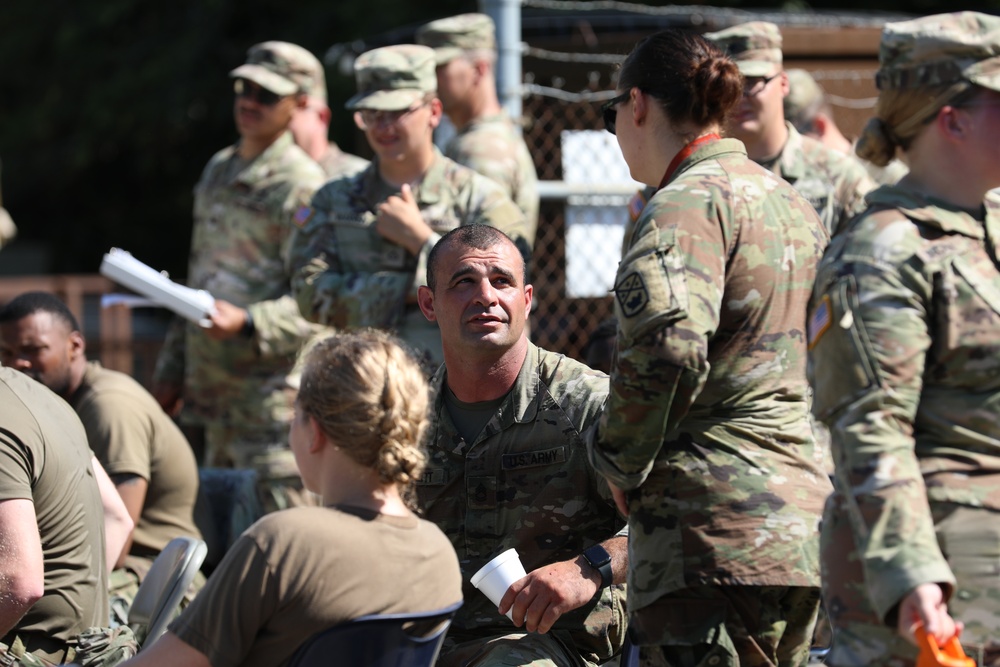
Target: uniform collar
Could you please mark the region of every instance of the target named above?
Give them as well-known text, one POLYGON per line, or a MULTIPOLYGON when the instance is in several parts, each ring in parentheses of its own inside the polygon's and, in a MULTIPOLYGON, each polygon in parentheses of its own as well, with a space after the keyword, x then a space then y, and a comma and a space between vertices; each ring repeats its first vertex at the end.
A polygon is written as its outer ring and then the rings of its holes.
POLYGON ((908 186, 904 177, 903 181, 893 186, 883 186, 868 194, 866 198, 870 208, 893 208, 899 210, 908 218, 925 226, 938 229, 945 233, 959 234, 976 239, 985 239, 987 229, 992 230, 991 238, 1000 238, 1000 195, 994 194, 988 195, 985 219, 980 219, 968 211, 926 195, 920 191, 908 186))

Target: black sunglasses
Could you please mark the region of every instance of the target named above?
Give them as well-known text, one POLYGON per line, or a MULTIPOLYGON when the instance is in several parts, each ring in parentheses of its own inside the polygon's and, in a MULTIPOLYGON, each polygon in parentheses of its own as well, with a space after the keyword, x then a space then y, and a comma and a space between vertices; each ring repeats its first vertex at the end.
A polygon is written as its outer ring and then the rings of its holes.
POLYGON ((630 95, 630 90, 611 99, 603 104, 600 109, 606 130, 613 135, 616 134, 616 129, 617 105, 629 99, 630 95))
POLYGON ((273 106, 284 97, 262 87, 258 84, 241 78, 237 78, 234 83, 234 91, 237 97, 241 97, 253 100, 262 105, 267 106, 273 106))

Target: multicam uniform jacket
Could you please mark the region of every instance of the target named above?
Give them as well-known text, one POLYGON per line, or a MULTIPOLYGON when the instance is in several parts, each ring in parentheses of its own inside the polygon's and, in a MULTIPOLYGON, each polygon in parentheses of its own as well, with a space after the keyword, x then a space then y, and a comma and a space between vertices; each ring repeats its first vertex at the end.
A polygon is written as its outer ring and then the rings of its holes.
POLYGON ((865 209, 864 196, 877 186, 864 167, 858 160, 829 148, 813 138, 802 136, 790 123, 786 123, 789 133, 785 146, 775 162, 766 166, 791 184, 815 209, 828 233, 833 236, 850 219, 865 209))
POLYGON ((821 470, 822 452, 815 446, 808 417, 805 338, 806 306, 816 268, 827 238, 811 206, 787 184, 748 159, 740 141, 725 139, 703 145, 682 161, 668 183, 645 205, 615 279, 615 310, 619 321, 618 348, 611 375, 611 393, 596 442, 591 442, 591 458, 598 471, 628 493, 630 538, 629 610, 635 612, 679 588, 703 585, 819 586, 817 523, 831 483, 821 470))
POLYGON ((241 335, 225 341, 212 340, 193 323, 178 319, 172 325, 157 364, 156 380, 185 383, 185 412, 199 422, 223 422, 252 430, 267 427, 283 430, 292 413, 294 394, 289 378, 298 349, 319 328, 302 318, 292 297, 286 263, 293 218, 324 180, 321 168, 293 142, 291 133, 286 133, 240 170, 235 145, 218 152, 208 163, 195 189, 194 223, 187 284, 249 310, 256 330, 251 340, 241 335))
POLYGON ((310 214, 292 244, 291 259, 294 295, 304 316, 313 321, 339 328, 367 326, 392 330, 418 352, 426 354, 435 366, 443 360, 437 324, 426 321, 415 302, 416 287, 425 283, 427 255, 440 236, 458 226, 477 223, 493 225, 511 237, 526 256, 530 250, 524 216, 496 183, 437 153, 434 162, 421 181, 412 190, 424 220, 435 233, 417 257, 379 235, 375 227, 377 205, 399 190, 379 178, 377 161, 355 177, 331 181, 315 194, 310 214))
MULTIPOLYGON (((595 426, 607 399, 608 383, 606 375, 565 357, 531 345, 514 386, 475 441, 468 443, 458 434, 441 397, 446 376, 443 366, 431 382, 438 394, 434 405, 435 422, 428 441, 429 461, 418 487, 418 499, 427 519, 438 525, 453 542, 462 568, 465 601, 449 631, 460 639, 499 636, 518 631, 470 581, 470 577, 495 556, 515 547, 527 572, 548 564, 576 558, 587 548, 623 532, 625 522, 616 511, 607 485, 587 463, 585 437, 595 426)), ((592 602, 559 618, 552 630, 591 663, 604 662, 622 646, 625 628, 625 586, 615 584, 603 590, 592 602)))
POLYGON ((811 304, 809 327, 814 412, 831 430, 838 492, 844 495, 871 601, 881 619, 918 583, 955 581, 935 537, 932 509, 939 502, 1000 511, 1000 273, 996 248, 1000 238, 1000 195, 986 199, 985 217, 939 203, 902 185, 883 187, 869 195, 870 210, 834 239, 819 270, 811 304))
POLYGON ((475 119, 459 131, 449 142, 445 151, 446 156, 499 183, 524 214, 528 226, 529 240, 533 243, 537 229, 539 204, 538 181, 533 159, 519 130, 505 112, 475 119))

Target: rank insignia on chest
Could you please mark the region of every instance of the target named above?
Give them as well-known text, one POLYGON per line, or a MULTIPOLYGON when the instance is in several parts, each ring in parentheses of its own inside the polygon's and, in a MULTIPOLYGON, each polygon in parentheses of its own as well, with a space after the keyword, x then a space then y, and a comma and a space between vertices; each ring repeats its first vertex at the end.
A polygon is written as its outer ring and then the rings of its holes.
POLYGON ((649 301, 649 294, 642 277, 639 273, 632 272, 613 288, 624 317, 632 317, 643 311, 649 301))
POLYGON ((300 206, 295 212, 292 217, 294 224, 299 227, 303 227, 307 224, 314 214, 314 209, 309 206, 300 206))
POLYGON ((390 244, 385 246, 381 253, 381 260, 384 267, 395 269, 399 269, 404 267, 406 262, 407 256, 406 250, 399 246, 390 244))
POLYGON ((832 317, 832 305, 829 295, 825 295, 810 314, 807 324, 808 349, 812 350, 821 337, 831 325, 832 317))

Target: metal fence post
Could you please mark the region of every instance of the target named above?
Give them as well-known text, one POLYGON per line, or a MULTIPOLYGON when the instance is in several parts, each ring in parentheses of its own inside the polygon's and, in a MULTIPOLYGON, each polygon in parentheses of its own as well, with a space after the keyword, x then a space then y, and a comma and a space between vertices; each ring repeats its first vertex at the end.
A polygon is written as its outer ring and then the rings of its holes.
POLYGON ((481 10, 492 18, 496 24, 498 55, 496 70, 498 93, 501 104, 519 128, 522 111, 522 86, 521 9, 521 0, 480 0, 481 10))

